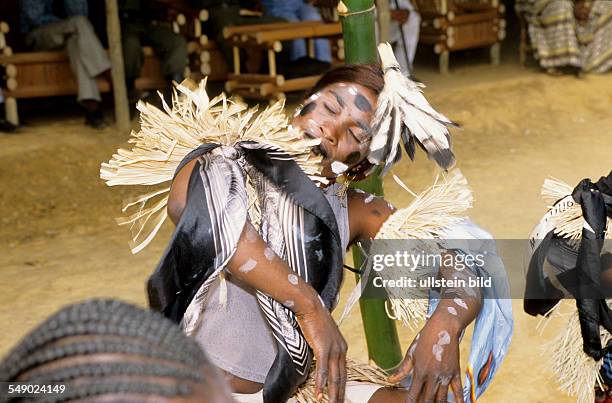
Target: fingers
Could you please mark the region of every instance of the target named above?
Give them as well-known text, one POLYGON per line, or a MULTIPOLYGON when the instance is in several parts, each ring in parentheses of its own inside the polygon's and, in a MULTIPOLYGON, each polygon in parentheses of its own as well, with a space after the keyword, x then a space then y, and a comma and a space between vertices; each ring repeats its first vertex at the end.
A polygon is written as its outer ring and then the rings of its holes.
POLYGON ((436 395, 436 392, 438 388, 438 383, 435 379, 431 379, 426 382, 424 386, 424 390, 419 401, 425 403, 433 403, 436 395))
POLYGON ((327 355, 323 355, 316 358, 316 364, 315 387, 315 391, 317 399, 318 400, 322 399, 324 387, 327 382, 328 374, 328 360, 327 355))
POLYGON ((456 375, 451 382, 451 388, 452 388, 456 403, 464 403, 463 393, 463 389, 461 381, 461 377, 460 375, 456 375))
POLYGON ((339 359, 340 378, 339 395, 339 402, 342 403, 344 402, 346 386, 347 379, 346 358, 347 347, 346 342, 343 341, 343 343, 341 346, 341 355, 339 359))
POLYGON ((443 378, 439 383, 438 390, 436 394, 435 403, 447 403, 448 401, 448 396, 449 382, 447 381, 445 382, 443 378))
POLYGON ((330 354, 328 388, 330 403, 343 403, 344 399, 346 379, 346 344, 342 338, 341 338, 333 348, 330 354))
POLYGON ((388 381, 392 383, 396 383, 400 381, 408 376, 413 367, 412 356, 407 355, 402 362, 396 372, 389 376, 388 381))
POLYGON ((419 395, 424 385, 424 379, 420 376, 415 375, 411 385, 408 391, 408 393, 406 397, 406 402, 409 403, 416 403, 418 400, 419 395))

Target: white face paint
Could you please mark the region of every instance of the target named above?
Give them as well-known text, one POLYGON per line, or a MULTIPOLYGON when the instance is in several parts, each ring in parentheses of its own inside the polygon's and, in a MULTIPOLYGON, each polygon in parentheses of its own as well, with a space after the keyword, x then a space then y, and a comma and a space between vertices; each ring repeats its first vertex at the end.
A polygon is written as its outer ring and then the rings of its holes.
POLYGON ((453 307, 447 307, 448 312, 452 315, 457 316, 457 312, 455 308, 453 307))
POLYGON ((292 308, 294 305, 294 301, 290 300, 288 300, 284 302, 283 305, 288 308, 292 308))
POLYGON ((350 94, 356 96, 358 93, 357 89, 353 86, 350 86, 348 90, 350 94))
POLYGON ((345 172, 348 168, 349 167, 345 164, 341 162, 337 161, 333 161, 331 164, 331 166, 332 172, 333 172, 337 175, 339 175, 345 172))
POLYGON ((249 260, 238 268, 239 272, 243 273, 247 273, 249 272, 256 267, 257 263, 254 259, 249 259, 249 260))
POLYGON ((310 101, 314 101, 316 100, 321 96, 317 93, 316 93, 312 95, 307 99, 310 101))
POLYGON ((375 197, 375 196, 371 194, 369 195, 364 199, 364 203, 368 204, 369 203, 373 201, 375 197))
POLYGON ((440 362, 441 362, 444 349, 441 345, 437 344, 434 344, 432 347, 432 352, 434 355, 436 360, 440 362))
POLYGON ((298 283, 298 276, 294 274, 289 274, 288 277, 288 281, 293 285, 297 285, 298 283))
POLYGON ((299 107, 295 110, 293 117, 297 117, 300 113, 302 109, 303 108, 299 107))
POLYGON ((264 251, 264 255, 265 257, 268 261, 272 261, 274 259, 275 255, 275 253, 271 248, 267 247, 266 247, 264 251))
POLYGON ((464 300, 460 298, 454 298, 453 302, 462 308, 466 310, 468 309, 468 307, 464 300))

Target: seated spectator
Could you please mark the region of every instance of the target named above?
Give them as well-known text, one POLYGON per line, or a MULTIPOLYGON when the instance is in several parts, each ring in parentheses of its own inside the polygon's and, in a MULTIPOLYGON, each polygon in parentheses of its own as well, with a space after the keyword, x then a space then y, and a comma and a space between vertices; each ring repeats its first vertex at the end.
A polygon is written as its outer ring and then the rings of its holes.
MULTIPOLYGON (((184 335, 176 325, 158 314, 115 300, 91 300, 63 308, 45 321, 23 338, 0 363, 0 382, 30 382, 38 384, 57 383, 65 386, 64 393, 57 395, 59 401, 134 402, 189 402, 232 403, 231 393, 219 370, 213 366, 195 341, 184 335)), ((40 396, 29 401, 56 401, 49 395, 36 395, 40 396)))
MULTIPOLYGON (((317 0, 262 0, 265 13, 271 16, 282 18, 288 21, 321 21, 322 19, 318 9, 313 4, 317 0)), ((332 59, 331 54, 330 44, 328 39, 323 38, 315 40, 315 58, 320 61, 331 63, 332 59)), ((291 60, 293 61, 301 58, 307 56, 306 41, 302 39, 297 39, 292 42, 291 60)))
POLYGON ((109 70, 110 66, 106 53, 87 18, 88 12, 88 4, 86 0, 63 0, 60 9, 61 13, 54 11, 54 0, 19 0, 22 32, 26 35, 25 39, 26 45, 37 51, 65 49, 70 59, 71 67, 75 75, 78 86, 78 95, 77 99, 86 110, 86 124, 97 129, 103 128, 106 124, 104 120, 100 106, 101 97, 96 81, 96 77, 109 70))
POLYGON ((403 72, 407 75, 411 73, 419 38, 421 17, 414 7, 410 0, 397 0, 389 2, 391 10, 390 14, 391 18, 390 31, 390 42, 392 43, 395 55, 403 72))
POLYGON ((529 33, 535 56, 541 66, 549 73, 558 74, 563 70, 578 73, 587 72, 602 73, 612 69, 612 58, 609 56, 612 52, 612 1, 604 0, 586 1, 582 0, 572 1, 544 0, 517 0, 516 7, 518 13, 524 15, 528 24, 529 33))
POLYGON ((162 72, 167 81, 167 86, 165 91, 166 99, 170 100, 171 94, 172 81, 181 82, 184 77, 184 72, 187 65, 187 46, 185 38, 164 26, 151 24, 151 0, 119 0, 119 8, 122 33, 123 53, 126 82, 130 100, 135 102, 139 97, 139 93, 135 89, 135 81, 140 75, 143 63, 142 45, 151 46, 161 62, 162 72))
MULTIPOLYGON (((223 31, 225 27, 258 24, 264 24, 282 22, 287 22, 281 18, 263 15, 258 12, 252 12, 255 7, 252 1, 230 0, 190 0, 193 7, 199 9, 205 9, 209 11, 209 20, 203 24, 203 28, 206 33, 220 48, 226 61, 231 65, 233 58, 231 46, 228 45, 223 35, 223 31)), ((255 64, 255 67, 247 68, 248 71, 258 71, 261 66, 261 60, 255 60, 255 63, 249 62, 251 64, 255 64)), ((287 63, 282 58, 285 53, 284 49, 281 55, 281 60, 276 62, 281 66, 287 63)), ((286 48, 285 43, 282 47, 286 48)))

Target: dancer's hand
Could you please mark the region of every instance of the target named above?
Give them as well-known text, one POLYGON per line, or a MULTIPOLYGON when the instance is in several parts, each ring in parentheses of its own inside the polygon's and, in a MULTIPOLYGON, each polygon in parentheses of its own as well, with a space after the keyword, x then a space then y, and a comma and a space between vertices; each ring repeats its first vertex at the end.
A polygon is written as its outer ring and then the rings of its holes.
POLYGON ((388 380, 392 382, 398 382, 406 377, 412 372, 412 383, 408 391, 407 402, 434 402, 438 403, 447 402, 447 395, 450 387, 457 403, 464 403, 459 360, 459 340, 462 329, 461 324, 455 320, 450 320, 442 315, 434 313, 412 343, 398 370, 388 380))
POLYGON ((313 350, 316 361, 315 390, 317 397, 321 396, 326 383, 328 387, 329 403, 343 403, 347 373, 346 368, 346 359, 347 345, 334 320, 325 307, 317 301, 312 309, 304 312, 295 312, 298 323, 308 343, 313 350))

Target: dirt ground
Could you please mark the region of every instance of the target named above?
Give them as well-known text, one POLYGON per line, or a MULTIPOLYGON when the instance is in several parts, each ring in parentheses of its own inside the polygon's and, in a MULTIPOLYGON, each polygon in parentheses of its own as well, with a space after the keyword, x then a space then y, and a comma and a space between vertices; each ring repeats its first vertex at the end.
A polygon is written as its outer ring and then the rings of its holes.
MULTIPOLYGON (((28 330, 62 305, 92 297, 113 297, 145 305, 144 282, 160 256, 171 231, 167 224, 150 247, 134 257, 128 250, 128 231, 115 225, 114 218, 120 214, 121 201, 131 194, 128 189, 108 188, 98 177, 99 163, 107 160, 118 146, 124 145, 127 137, 110 128, 100 132, 83 127, 80 119, 58 112, 57 116, 32 117, 19 135, 0 135, 0 291, 0 354, 4 354, 28 330)), ((471 183, 476 201, 470 217, 498 238, 524 238, 546 209, 538 191, 544 179, 551 174, 572 184, 584 177, 598 177, 612 169, 612 80, 610 76, 590 76, 580 79, 569 76, 549 77, 533 69, 522 69, 512 64, 493 67, 482 64, 468 64, 455 68, 451 76, 441 77, 429 69, 416 71, 418 78, 428 84, 426 95, 435 107, 462 125, 463 129, 454 133, 454 143, 459 167, 471 183)), ((481 402, 573 402, 558 392, 541 355, 542 340, 562 328, 563 323, 553 323, 542 338, 535 330, 537 320, 522 314, 521 300, 514 300, 516 331, 507 359, 481 402)), ((404 161, 394 171, 414 190, 422 190, 430 184, 435 173, 434 166, 420 153, 415 164, 404 161)), ((341 327, 349 342, 351 357, 367 358, 358 308, 341 327)), ((387 198, 398 206, 406 206, 411 199, 391 181, 386 181, 387 198)), ((404 349, 411 340, 409 332, 400 328, 404 349)), ((344 298, 355 283, 348 275, 343 291, 344 298)))

